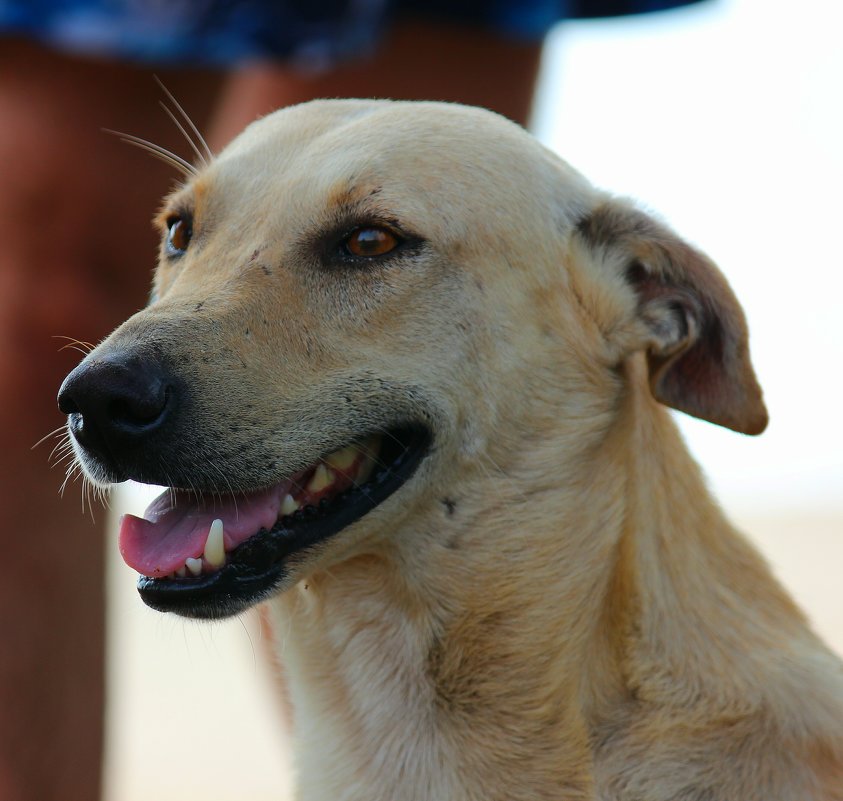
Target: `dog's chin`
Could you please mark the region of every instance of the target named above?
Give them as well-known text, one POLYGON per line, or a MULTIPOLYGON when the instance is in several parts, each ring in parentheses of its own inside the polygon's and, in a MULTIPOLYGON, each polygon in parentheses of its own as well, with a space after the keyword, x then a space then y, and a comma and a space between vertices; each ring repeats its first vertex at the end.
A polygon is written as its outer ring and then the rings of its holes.
POLYGON ((318 460, 314 465, 276 486, 249 493, 226 496, 167 491, 150 506, 144 520, 127 515, 121 523, 120 547, 125 560, 141 574, 137 587, 144 603, 157 610, 193 618, 216 619, 235 615, 273 595, 295 579, 299 566, 340 532, 364 518, 409 481, 430 449, 432 435, 426 427, 411 425, 359 440, 318 460), (220 528, 216 536, 208 529, 220 528))

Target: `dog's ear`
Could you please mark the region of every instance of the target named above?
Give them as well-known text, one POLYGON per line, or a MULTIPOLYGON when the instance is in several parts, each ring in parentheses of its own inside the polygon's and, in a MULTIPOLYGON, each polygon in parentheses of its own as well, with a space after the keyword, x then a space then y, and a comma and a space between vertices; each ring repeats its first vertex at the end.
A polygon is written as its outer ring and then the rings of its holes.
POLYGON ((630 205, 609 199, 579 222, 577 232, 602 263, 613 265, 628 291, 632 290, 639 340, 634 346, 647 351, 651 392, 657 400, 673 408, 745 434, 760 434, 766 426, 768 418, 761 391, 749 358, 748 333, 744 314, 728 283, 713 263, 662 225, 630 205))

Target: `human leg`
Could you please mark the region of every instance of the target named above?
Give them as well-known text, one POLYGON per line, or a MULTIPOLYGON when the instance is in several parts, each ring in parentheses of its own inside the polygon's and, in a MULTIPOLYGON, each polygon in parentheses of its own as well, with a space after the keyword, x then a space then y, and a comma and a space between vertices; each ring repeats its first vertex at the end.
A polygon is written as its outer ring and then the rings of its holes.
MULTIPOLYGON (((66 499, 60 500, 61 469, 48 472, 48 456, 56 438, 31 451, 34 443, 64 422, 55 405, 57 386, 80 356, 72 350, 60 351, 64 336, 94 343, 144 302, 157 245, 148 221, 175 175, 171 169, 101 131, 102 127, 120 129, 184 151, 167 116, 156 107, 161 95, 149 70, 64 56, 31 44, 5 40, 0 47, 0 266, 0 386, 4 419, 0 431, 0 504, 4 514, 2 566, 0 572, 0 797, 7 801, 91 801, 99 795, 103 705, 103 549, 99 528, 79 510, 78 485, 69 486, 66 499)), ((161 75, 201 123, 210 109, 218 80, 207 74, 174 72, 161 75)))

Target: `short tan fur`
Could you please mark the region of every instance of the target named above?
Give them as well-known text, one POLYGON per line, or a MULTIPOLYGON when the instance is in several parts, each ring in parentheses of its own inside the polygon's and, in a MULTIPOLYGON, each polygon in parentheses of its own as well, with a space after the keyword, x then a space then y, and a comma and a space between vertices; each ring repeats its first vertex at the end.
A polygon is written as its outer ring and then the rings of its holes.
POLYGON ((152 304, 120 327, 98 350, 146 340, 168 353, 195 391, 194 437, 231 446, 215 466, 235 488, 250 488, 293 472, 352 435, 410 414, 423 417, 434 433, 433 447, 413 477, 393 496, 319 548, 293 557, 283 587, 267 602, 293 703, 299 796, 302 801, 520 801, 843 801, 843 670, 746 540, 726 520, 678 433, 667 405, 748 434, 761 433, 768 418, 750 361, 744 314, 721 273, 708 259, 630 203, 600 191, 516 126, 486 111, 436 103, 319 101, 277 112, 255 123, 166 202, 160 225, 185 206, 193 215, 193 241, 178 263, 161 257, 152 304), (325 241, 362 220, 392 226, 416 244, 397 257, 342 269, 324 266, 325 241))

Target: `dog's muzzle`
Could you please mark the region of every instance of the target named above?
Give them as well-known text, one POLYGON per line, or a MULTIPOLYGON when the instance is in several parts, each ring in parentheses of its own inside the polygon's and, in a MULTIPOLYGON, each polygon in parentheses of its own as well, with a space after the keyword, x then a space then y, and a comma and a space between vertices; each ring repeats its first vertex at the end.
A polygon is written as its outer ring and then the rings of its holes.
POLYGON ((311 463, 291 474, 277 475, 235 491, 226 472, 233 466, 224 453, 221 458, 208 457, 183 423, 195 415, 187 384, 147 349, 114 350, 90 356, 67 377, 57 398, 76 444, 77 455, 89 476, 103 484, 131 479, 170 487, 149 506, 142 518, 125 514, 120 523, 119 546, 125 562, 140 573, 139 588, 143 600, 154 608, 193 617, 213 618, 234 614, 268 596, 284 582, 290 557, 317 547, 379 506, 411 477, 431 446, 431 429, 414 421, 361 422, 361 429, 327 450, 316 444, 311 463), (202 462, 214 464, 223 484, 209 487, 197 472, 202 462))

